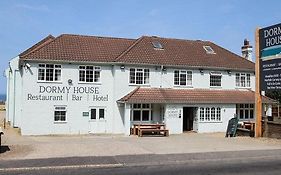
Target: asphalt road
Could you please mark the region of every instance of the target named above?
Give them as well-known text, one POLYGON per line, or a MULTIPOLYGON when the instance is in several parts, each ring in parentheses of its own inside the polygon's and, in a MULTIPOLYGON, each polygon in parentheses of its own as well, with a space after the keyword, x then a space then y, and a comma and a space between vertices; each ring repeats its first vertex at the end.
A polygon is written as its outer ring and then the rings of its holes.
POLYGON ((0 174, 11 175, 21 174, 34 175, 65 175, 69 174, 73 175, 77 174, 82 175, 127 175, 132 174, 136 175, 141 174, 159 174, 163 175, 180 174, 184 174, 209 175, 213 174, 220 175, 235 174, 244 175, 260 174, 265 175, 281 175, 281 150, 264 150, 262 151, 242 151, 228 152, 206 153, 182 154, 158 155, 117 156, 107 157, 81 157, 63 158, 47 159, 25 160, 0 161, 0 174))

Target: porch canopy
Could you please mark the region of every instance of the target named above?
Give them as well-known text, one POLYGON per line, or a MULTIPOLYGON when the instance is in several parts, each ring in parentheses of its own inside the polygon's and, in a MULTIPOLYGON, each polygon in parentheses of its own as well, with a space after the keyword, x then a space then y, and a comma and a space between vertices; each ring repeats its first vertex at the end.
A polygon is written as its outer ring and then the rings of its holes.
MULTIPOLYGON (((177 104, 214 104, 212 103, 219 104, 238 104, 255 103, 255 92, 251 90, 246 89, 242 90, 223 90, 219 89, 215 90, 211 89, 182 89, 160 88, 152 88, 138 87, 131 92, 117 101, 117 102, 122 103, 154 103, 177 104)), ((276 103, 278 102, 266 96, 262 96, 262 103, 276 103)))

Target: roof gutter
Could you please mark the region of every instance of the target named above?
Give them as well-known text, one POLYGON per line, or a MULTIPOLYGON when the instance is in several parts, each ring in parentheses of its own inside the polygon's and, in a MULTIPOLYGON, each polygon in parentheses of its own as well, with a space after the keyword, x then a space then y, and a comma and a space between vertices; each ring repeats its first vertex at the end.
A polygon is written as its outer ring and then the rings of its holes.
POLYGON ((108 65, 121 65, 146 66, 160 66, 158 67, 164 66, 174 68, 186 68, 211 70, 229 70, 242 71, 251 72, 255 72, 255 69, 245 69, 220 67, 199 66, 193 66, 179 65, 161 64, 157 64, 139 63, 135 63, 117 62, 112 61, 110 62, 101 62, 82 60, 76 60, 78 61, 70 60, 69 61, 63 60, 59 60, 41 59, 20 59, 20 61, 24 61, 39 62, 45 62, 64 63, 76 63, 74 64, 81 63, 93 64, 108 65))

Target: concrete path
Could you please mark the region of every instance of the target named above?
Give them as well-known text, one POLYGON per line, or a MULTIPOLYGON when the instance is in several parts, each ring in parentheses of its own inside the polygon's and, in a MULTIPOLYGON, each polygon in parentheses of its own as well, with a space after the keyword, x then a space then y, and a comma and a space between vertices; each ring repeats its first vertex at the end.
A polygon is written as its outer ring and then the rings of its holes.
POLYGON ((188 153, 211 152, 229 151, 248 150, 262 150, 281 149, 281 140, 263 138, 259 139, 246 137, 226 138, 224 137, 224 133, 206 134, 202 134, 190 133, 178 135, 172 135, 168 137, 144 137, 140 138, 133 136, 128 137, 120 135, 102 135, 64 136, 19 136, 14 130, 8 129, 5 135, 2 139, 2 144, 8 146, 10 150, 0 154, 0 159, 25 159, 44 158, 86 156, 102 156, 125 155, 148 154, 171 154, 188 153))
POLYGON ((3 153, 0 154, 0 159, 29 159, 44 158, 67 157, 96 156, 106 156, 152 154, 176 154, 189 153, 212 152, 232 151, 249 150, 266 150, 281 149, 281 140, 264 138, 259 138, 259 139, 247 137, 225 138, 223 133, 201 134, 193 133, 189 133, 177 135, 172 135, 168 137, 145 137, 139 138, 135 136, 111 135, 86 135, 64 136, 20 136, 16 130, 12 128, 5 129, 5 134, 2 138, 2 145, 4 145, 3 153))

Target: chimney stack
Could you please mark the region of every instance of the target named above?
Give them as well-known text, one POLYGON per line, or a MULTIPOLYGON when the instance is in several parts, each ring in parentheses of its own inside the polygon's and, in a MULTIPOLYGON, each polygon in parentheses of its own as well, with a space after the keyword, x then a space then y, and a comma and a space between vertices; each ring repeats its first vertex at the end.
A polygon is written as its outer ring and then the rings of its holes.
POLYGON ((241 48, 242 52, 242 57, 243 57, 248 60, 250 61, 254 61, 252 59, 252 46, 250 44, 249 40, 245 39, 244 40, 244 44, 241 48))

